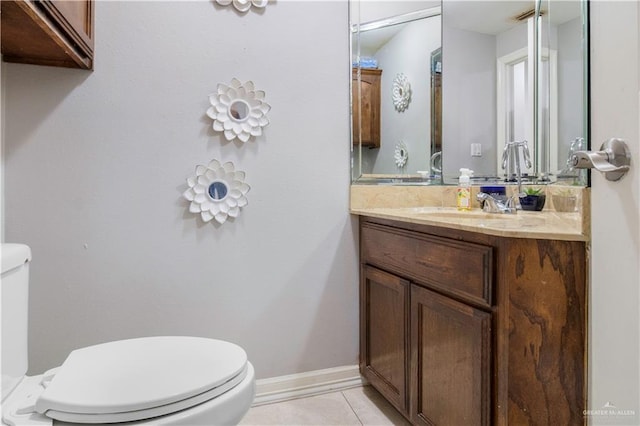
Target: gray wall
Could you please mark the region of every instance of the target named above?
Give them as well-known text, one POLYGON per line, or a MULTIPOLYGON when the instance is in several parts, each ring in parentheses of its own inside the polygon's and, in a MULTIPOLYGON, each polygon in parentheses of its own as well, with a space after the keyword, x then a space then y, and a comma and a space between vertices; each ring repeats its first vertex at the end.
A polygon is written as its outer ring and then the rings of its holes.
POLYGON ((580 48, 582 43, 581 34, 581 19, 577 18, 557 27, 558 49, 558 113, 559 117, 558 124, 558 165, 551 165, 559 170, 565 169, 569 149, 573 140, 578 137, 586 137, 584 130, 584 123, 582 106, 584 102, 583 95, 583 87, 584 83, 583 72, 584 66, 580 48))
POLYGON ((405 143, 409 156, 404 169, 405 173, 415 173, 419 170, 429 170, 430 147, 431 143, 430 124, 431 110, 430 53, 441 46, 441 35, 440 15, 407 23, 403 29, 377 51, 374 56, 379 60, 379 66, 383 71, 381 82, 381 145, 379 149, 363 149, 363 162, 372 166, 372 170, 365 170, 365 173, 386 174, 395 174, 399 172, 394 159, 396 145, 401 141, 405 143), (410 103, 405 111, 399 113, 395 108, 392 97, 394 80, 399 73, 404 73, 410 83, 412 92, 410 103))
POLYGON ((443 171, 447 177, 456 177, 460 168, 472 168, 476 176, 487 175, 495 175, 496 163, 496 37, 447 26, 445 21, 443 25, 443 146, 443 171), (482 144, 482 157, 470 157, 470 146, 473 142, 482 144))
POLYGON ((153 335, 195 335, 226 339, 245 347, 261 378, 357 363, 357 239, 353 220, 348 213, 349 163, 349 64, 346 2, 278 2, 243 15, 209 2, 96 2, 96 59, 94 72, 5 63, 3 70, 5 241, 30 244, 33 254, 30 302, 30 375, 59 364, 73 348, 111 340, 153 335), (247 175, 249 203, 236 220, 217 227, 191 214, 181 195, 196 165, 215 159, 232 162, 247 175), (229 83, 233 77, 254 81, 272 107, 263 137, 245 144, 227 142, 213 130, 206 114, 209 95, 219 83, 229 83))

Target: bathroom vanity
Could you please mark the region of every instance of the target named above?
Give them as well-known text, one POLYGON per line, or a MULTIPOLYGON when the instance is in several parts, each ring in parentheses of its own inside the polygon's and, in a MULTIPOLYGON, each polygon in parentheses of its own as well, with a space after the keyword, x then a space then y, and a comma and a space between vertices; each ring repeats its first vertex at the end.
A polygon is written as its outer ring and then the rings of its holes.
POLYGON ((360 216, 360 370, 364 377, 413 424, 435 425, 584 424, 583 411, 586 406, 586 241, 574 214, 520 212, 516 215, 489 215, 478 210, 465 217, 451 208, 351 209, 360 216))
MULTIPOLYGON (((350 212, 359 216, 360 248, 360 367, 362 375, 414 425, 572 425, 585 424, 586 395, 587 279, 590 201, 586 175, 568 167, 575 151, 589 148, 588 31, 588 5, 587 1, 556 2, 544 12, 519 2, 443 2, 434 7, 426 2, 411 2, 413 11, 385 10, 376 3, 351 0, 351 49, 356 59, 366 54, 385 66, 382 88, 380 149, 365 149, 368 126, 353 126, 352 177, 350 212), (521 191, 521 184, 544 190, 546 201, 543 211, 496 214, 482 213, 476 201, 481 185, 514 181, 519 185, 505 185, 508 198, 521 191), (460 213, 454 208, 460 168, 476 170, 471 189, 474 210, 460 213), (409 108, 397 108, 389 82, 399 75, 411 76, 411 102, 409 108), (381 35, 400 24, 404 29, 380 43, 381 35), (421 117, 414 128, 409 125, 411 117, 421 117), (428 161, 440 157, 441 166, 428 161), (400 146, 404 161, 397 161, 400 146)), ((352 91, 352 117, 369 104, 366 90, 352 91)))

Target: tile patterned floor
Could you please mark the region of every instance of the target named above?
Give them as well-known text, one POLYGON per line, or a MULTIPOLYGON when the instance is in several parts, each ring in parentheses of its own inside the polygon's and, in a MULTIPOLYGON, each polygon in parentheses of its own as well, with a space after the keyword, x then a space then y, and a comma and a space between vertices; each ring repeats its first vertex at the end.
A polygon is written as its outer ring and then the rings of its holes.
POLYGON ((250 410, 239 424, 246 426, 269 425, 338 425, 342 426, 361 425, 393 425, 408 426, 409 424, 379 393, 369 386, 365 386, 332 393, 255 407, 250 410))

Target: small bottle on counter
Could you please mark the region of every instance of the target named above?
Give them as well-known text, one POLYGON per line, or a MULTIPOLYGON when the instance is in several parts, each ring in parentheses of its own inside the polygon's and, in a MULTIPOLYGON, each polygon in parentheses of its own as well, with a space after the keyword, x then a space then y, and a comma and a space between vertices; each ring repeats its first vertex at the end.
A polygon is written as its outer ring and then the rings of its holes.
POLYGON ((461 168, 460 171, 459 184, 456 193, 457 209, 462 211, 466 211, 471 210, 471 195, 470 178, 473 174, 473 170, 465 168, 461 168))

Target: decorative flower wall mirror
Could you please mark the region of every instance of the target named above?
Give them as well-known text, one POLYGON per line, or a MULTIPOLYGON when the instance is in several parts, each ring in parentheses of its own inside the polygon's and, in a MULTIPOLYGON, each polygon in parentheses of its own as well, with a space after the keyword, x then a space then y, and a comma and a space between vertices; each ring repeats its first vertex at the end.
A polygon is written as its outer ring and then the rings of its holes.
POLYGON ((229 85, 219 83, 215 94, 210 94, 209 99, 212 106, 207 111, 207 115, 214 120, 212 126, 214 130, 222 132, 227 140, 231 141, 237 138, 243 142, 247 142, 251 136, 262 136, 262 128, 268 125, 269 121, 266 115, 271 107, 264 101, 265 95, 264 91, 255 90, 254 84, 251 80, 243 84, 234 77, 229 85))
POLYGON ((405 143, 401 141, 395 146, 394 157, 395 163, 398 169, 402 170, 405 166, 407 162, 408 158, 408 151, 407 147, 405 143))
POLYGON ((394 106, 397 111, 402 112, 406 110, 410 102, 411 98, 411 86, 409 82, 407 77, 402 73, 398 73, 394 79, 393 86, 393 94, 392 94, 394 106))
POLYGON ((199 214, 204 222, 208 222, 214 219, 222 225, 229 217, 234 218, 238 216, 241 208, 249 204, 246 195, 250 189, 249 185, 244 182, 245 176, 244 171, 236 171, 233 163, 229 162, 223 164, 214 159, 207 166, 201 165, 196 166, 195 175, 187 179, 188 189, 183 193, 183 197, 190 201, 189 212, 199 214))
POLYGON ((263 8, 267 5, 268 1, 266 0, 216 0, 217 3, 223 6, 227 6, 231 4, 239 11, 243 13, 249 11, 252 6, 258 8, 263 8))

